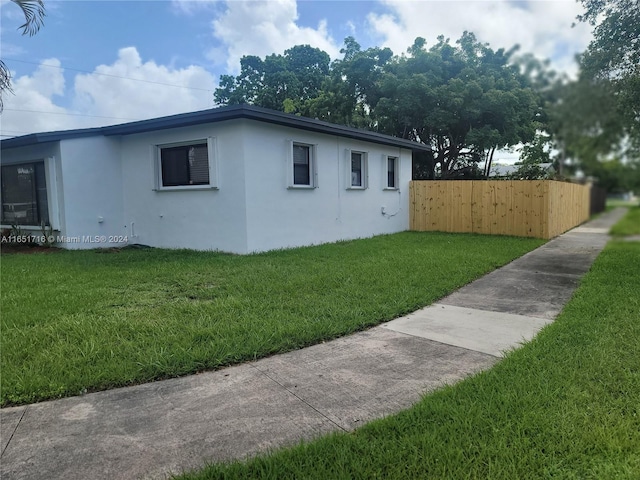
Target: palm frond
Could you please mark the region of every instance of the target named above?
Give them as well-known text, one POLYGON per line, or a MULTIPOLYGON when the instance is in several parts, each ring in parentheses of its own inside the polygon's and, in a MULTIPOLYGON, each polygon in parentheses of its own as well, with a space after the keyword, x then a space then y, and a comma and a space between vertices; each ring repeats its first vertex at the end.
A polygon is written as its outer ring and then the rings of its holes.
POLYGON ((18 28, 22 30, 22 34, 31 36, 35 35, 44 23, 44 18, 46 14, 44 2, 43 0, 11 0, 21 8, 25 17, 25 23, 18 28))
POLYGON ((13 93, 11 85, 11 76, 10 71, 4 62, 0 59, 0 113, 2 113, 3 107, 3 100, 2 95, 6 92, 13 93))

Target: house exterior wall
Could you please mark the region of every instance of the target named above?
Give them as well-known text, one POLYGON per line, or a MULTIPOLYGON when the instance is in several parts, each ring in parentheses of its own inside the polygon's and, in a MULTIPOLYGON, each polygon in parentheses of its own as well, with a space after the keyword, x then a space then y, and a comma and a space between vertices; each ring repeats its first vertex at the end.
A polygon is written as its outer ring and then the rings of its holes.
POLYGON ((127 233, 123 221, 123 189, 119 139, 100 136, 64 140, 60 142, 60 156, 62 195, 63 214, 65 228, 60 246, 72 249, 85 249, 123 246, 128 243, 126 237, 127 233))
POLYGON ((408 188, 411 177, 411 151, 394 147, 259 122, 247 121, 245 126, 244 147, 245 158, 248 247, 249 252, 317 244, 403 231, 409 229, 408 206, 408 188), (288 188, 288 171, 291 167, 290 156, 291 141, 316 145, 317 189, 288 188), (366 152, 368 160, 368 188, 361 190, 350 189, 350 150, 366 152), (399 190, 386 190, 386 156, 399 157, 399 190))
POLYGON ((242 120, 164 130, 122 137, 122 159, 124 202, 124 216, 130 243, 137 243, 156 247, 197 249, 202 250, 218 250, 236 253, 247 253, 245 202, 245 187, 243 153, 242 120), (154 164, 157 160, 154 154, 156 146, 181 142, 206 140, 209 136, 215 139, 219 179, 219 189, 187 189, 164 191, 156 189, 154 164))
POLYGON ((141 133, 109 136, 97 135, 3 150, 2 164, 46 159, 50 217, 58 237, 69 239, 58 244, 66 248, 93 248, 140 244, 156 247, 223 251, 241 254, 345 240, 401 231, 409 229, 409 183, 411 179, 411 150, 247 119, 237 119, 220 122, 141 133), (208 140, 215 146, 213 152, 218 181, 216 188, 191 187, 168 189, 158 188, 159 165, 158 147, 181 143, 200 142, 208 140), (316 188, 289 188, 292 169, 291 141, 314 145, 317 180, 316 188), (367 189, 350 189, 350 149, 367 154, 367 189), (386 189, 386 156, 398 157, 398 189, 386 189))

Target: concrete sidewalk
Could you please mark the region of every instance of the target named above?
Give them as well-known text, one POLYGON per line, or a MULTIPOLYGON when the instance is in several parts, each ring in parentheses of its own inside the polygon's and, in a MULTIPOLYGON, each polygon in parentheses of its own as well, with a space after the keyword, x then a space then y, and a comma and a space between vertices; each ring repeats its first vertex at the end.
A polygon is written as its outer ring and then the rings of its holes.
POLYGON ((553 320, 571 296, 580 279, 608 241, 608 230, 626 211, 619 208, 570 231, 504 267, 489 274, 425 309, 360 333, 312 347, 213 372, 42 403, 0 410, 1 445, 0 474, 1 479, 104 479, 165 478, 168 474, 201 467, 206 463, 245 457, 270 449, 293 444, 336 430, 349 431, 372 419, 391 414, 416 403, 425 393, 492 366, 505 351, 531 339, 541 327, 553 320))

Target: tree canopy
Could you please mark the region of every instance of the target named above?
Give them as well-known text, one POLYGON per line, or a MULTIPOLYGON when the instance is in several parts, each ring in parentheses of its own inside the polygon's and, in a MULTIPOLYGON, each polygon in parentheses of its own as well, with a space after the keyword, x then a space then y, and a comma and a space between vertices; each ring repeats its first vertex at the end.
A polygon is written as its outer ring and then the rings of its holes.
POLYGON ((343 58, 330 63, 328 55, 307 45, 294 47, 282 55, 269 55, 264 60, 253 56, 244 56, 241 61, 241 73, 237 76, 223 76, 214 98, 221 105, 247 103, 359 127, 367 128, 431 145, 434 150, 434 157, 427 160, 421 176, 433 177, 437 172, 446 178, 479 174, 477 163, 491 159, 494 151, 533 139, 540 114, 540 99, 527 78, 511 60, 514 50, 492 50, 488 45, 478 42, 472 33, 465 32, 455 44, 441 37, 435 45, 427 49, 425 40, 419 37, 404 55, 394 56, 391 50, 376 47, 363 50, 353 37, 347 37, 342 51, 343 58))
MULTIPOLYGON (((214 99, 220 104, 248 103, 356 127, 365 128, 424 143, 432 147, 433 155, 414 158, 414 178, 474 178, 488 176, 495 151, 521 145, 523 165, 534 172, 536 161, 552 161, 552 149, 561 152, 556 158, 556 169, 562 177, 566 156, 587 175, 602 173, 602 162, 612 160, 612 155, 638 157, 640 142, 640 11, 637 0, 581 0, 588 10, 578 19, 594 24, 594 41, 580 58, 580 76, 575 81, 559 75, 531 54, 517 55, 517 48, 495 50, 466 31, 455 43, 441 36, 434 45, 428 46, 424 38, 417 38, 404 54, 396 55, 387 48, 375 47, 363 50, 353 37, 346 37, 341 53, 343 57, 332 62, 326 53, 306 45, 296 46, 279 55, 242 57, 239 76, 223 75, 214 99)), ((623 170, 609 165, 605 173, 610 176, 623 170)))
POLYGON ((215 90, 214 99, 218 104, 229 105, 247 103, 292 113, 309 114, 310 100, 318 97, 329 74, 330 57, 327 53, 307 45, 299 45, 286 50, 283 55, 269 55, 263 60, 256 56, 244 56, 241 60, 241 70, 239 76, 221 75, 220 87, 215 90))
POLYGON ((312 107, 310 111, 311 116, 325 120, 356 127, 375 129, 371 109, 372 102, 378 97, 379 81, 381 74, 393 55, 391 49, 374 47, 363 50, 353 37, 347 37, 341 50, 343 58, 333 62, 331 66, 331 72, 324 85, 320 96, 311 102, 312 107))
POLYGON ((638 0, 581 0, 586 12, 577 19, 593 25, 594 38, 584 53, 579 56, 579 75, 575 80, 557 78, 547 84, 543 94, 546 102, 544 128, 551 135, 550 143, 561 152, 559 166, 562 173, 563 157, 570 159, 572 168, 596 179, 599 184, 610 191, 640 187, 640 7, 638 0))
POLYGON ((434 168, 439 169, 441 178, 478 175, 477 164, 485 161, 485 176, 489 170, 494 151, 534 139, 540 112, 540 99, 518 67, 510 62, 514 50, 493 50, 486 44, 478 42, 472 33, 465 32, 455 45, 440 36, 437 43, 427 50, 425 40, 419 37, 408 50, 408 55, 395 58, 382 75, 379 100, 373 107, 381 131, 430 144, 434 150, 434 168))
POLYGON ((613 93, 612 99, 616 104, 621 122, 620 126, 633 142, 635 147, 635 157, 640 156, 640 0, 581 0, 586 12, 577 18, 581 21, 587 22, 594 27, 593 33, 594 37, 581 59, 582 76, 596 84, 602 84, 613 93))
POLYGON ((586 12, 582 15, 578 16, 578 20, 591 24, 594 28, 594 38, 588 47, 583 60, 583 65, 587 71, 608 77, 617 78, 638 74, 640 67, 640 2, 636 0, 581 0, 586 12))

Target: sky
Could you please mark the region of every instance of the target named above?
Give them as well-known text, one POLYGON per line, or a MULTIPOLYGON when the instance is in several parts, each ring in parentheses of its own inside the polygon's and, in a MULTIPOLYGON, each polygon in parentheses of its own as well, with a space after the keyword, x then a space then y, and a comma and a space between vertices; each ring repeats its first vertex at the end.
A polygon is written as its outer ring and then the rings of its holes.
POLYGON ((144 1, 90 0, 45 1, 47 14, 43 28, 33 37, 22 36, 18 28, 24 21, 20 8, 8 0, 0 0, 0 56, 12 73, 14 94, 4 94, 4 111, 0 116, 0 138, 39 132, 100 126, 216 107, 212 96, 222 74, 238 74, 242 55, 266 56, 300 44, 308 44, 326 51, 334 59, 341 58, 340 49, 346 36, 353 36, 364 49, 374 46, 389 47, 397 54, 404 53, 418 35, 427 39, 427 47, 434 44, 439 34, 456 41, 466 29, 495 49, 520 45, 520 53, 530 52, 542 59, 549 59, 556 70, 572 75, 577 71, 575 55, 585 49, 591 38, 590 26, 583 24, 572 25, 583 8, 574 0, 485 1, 481 0, 415 1, 399 0, 269 0, 255 1, 233 0, 148 0, 144 1))

